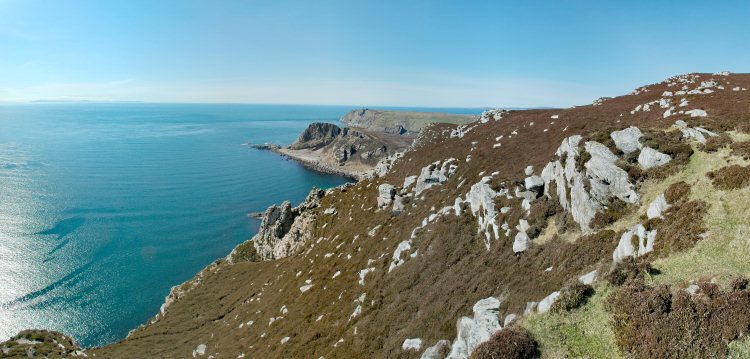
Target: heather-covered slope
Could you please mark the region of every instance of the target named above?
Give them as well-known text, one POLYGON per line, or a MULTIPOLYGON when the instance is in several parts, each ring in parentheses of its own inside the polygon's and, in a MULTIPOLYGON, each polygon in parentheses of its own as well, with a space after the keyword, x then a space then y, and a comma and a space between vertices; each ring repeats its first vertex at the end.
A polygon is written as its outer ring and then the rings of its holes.
POLYGON ((252 242, 241 245, 229 259, 221 259, 187 283, 174 288, 161 314, 118 343, 86 351, 99 357, 424 358, 464 358, 499 329, 509 327, 475 350, 475 357, 509 349, 504 340, 524 341, 527 332, 541 357, 668 357, 672 354, 745 355, 749 344, 735 338, 747 332, 750 315, 740 309, 750 295, 735 276, 750 276, 744 232, 750 220, 744 176, 750 126, 750 74, 689 74, 638 89, 629 95, 597 101, 592 105, 560 110, 492 111, 469 125, 438 124, 424 129, 410 151, 382 163, 382 176, 322 192, 296 208, 305 209, 289 223, 266 218, 267 240, 282 239, 303 218, 305 236, 275 260, 261 261, 252 242), (643 311, 638 298, 659 298, 661 316, 635 316, 643 311), (667 308, 690 309, 708 319, 677 320, 667 308), (736 323, 725 331, 718 322, 736 323), (653 343, 667 337, 660 345, 656 353, 653 343))

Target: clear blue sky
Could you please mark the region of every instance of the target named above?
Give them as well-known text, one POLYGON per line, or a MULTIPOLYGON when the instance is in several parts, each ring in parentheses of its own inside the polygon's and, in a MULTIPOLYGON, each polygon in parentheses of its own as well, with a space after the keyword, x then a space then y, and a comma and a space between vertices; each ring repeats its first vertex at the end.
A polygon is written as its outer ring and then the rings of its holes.
POLYGON ((479 107, 484 106, 568 106, 588 103, 600 96, 621 95, 640 85, 685 72, 750 71, 750 1, 398 1, 160 1, 108 1, 0 0, 0 101, 25 101, 39 99, 133 100, 159 102, 220 102, 479 107))

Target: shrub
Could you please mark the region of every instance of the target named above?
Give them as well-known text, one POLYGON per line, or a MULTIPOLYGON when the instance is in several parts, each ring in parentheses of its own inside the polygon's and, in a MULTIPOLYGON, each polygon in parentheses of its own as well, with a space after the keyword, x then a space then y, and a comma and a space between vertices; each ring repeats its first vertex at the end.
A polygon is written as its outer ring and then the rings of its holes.
POLYGON ((615 222, 620 219, 628 213, 628 208, 627 203, 615 197, 611 197, 608 201, 606 210, 602 212, 597 212, 591 223, 591 227, 595 230, 603 228, 610 224, 615 222))
POLYGON ((654 252, 659 255, 665 255, 690 248, 703 237, 700 236, 707 231, 703 219, 708 209, 707 203, 703 201, 697 200, 687 202, 683 200, 673 204, 664 214, 664 219, 656 222, 651 225, 657 231, 656 242, 654 246, 654 252))
POLYGON ((569 211, 565 211, 558 214, 555 219, 555 225, 559 233, 564 233, 570 231, 576 230, 579 226, 575 221, 572 216, 572 215, 569 211))
POLYGON ((651 267, 650 262, 643 260, 639 261, 635 258, 631 257, 626 257, 614 265, 610 272, 605 275, 605 280, 614 285, 618 286, 622 285, 628 281, 640 279, 643 279, 647 273, 651 272, 651 267))
POLYGON ((571 310, 577 308, 586 303, 588 297, 594 294, 594 290, 592 286, 582 283, 576 279, 564 285, 559 296, 552 306, 550 311, 557 312, 562 312, 571 310))
POLYGON ((750 166, 746 167, 735 165, 730 165, 708 173, 707 176, 712 179, 712 183, 716 188, 724 190, 738 189, 750 185, 750 166))
POLYGON ((518 327, 506 327, 494 333, 490 339, 476 347, 469 359, 523 359, 532 358, 537 355, 537 344, 526 330, 518 327))
POLYGON ((686 162, 689 157, 693 154, 693 150, 690 145, 681 140, 681 138, 672 133, 669 133, 658 130, 646 130, 644 134, 644 144, 647 146, 671 156, 674 162, 681 164, 686 162))
POLYGON ((745 141, 741 142, 735 142, 730 145, 732 155, 741 157, 746 160, 750 160, 750 141, 745 141))
POLYGON ((254 245, 253 241, 247 241, 239 245, 238 245, 232 253, 232 262, 236 263, 243 262, 257 262, 261 260, 254 245))
POLYGON ((731 138, 725 133, 723 133, 719 136, 715 137, 709 137, 706 142, 703 146, 703 150, 706 152, 715 152, 724 147, 728 145, 732 142, 731 138))
POLYGON ((683 199, 686 199, 688 194, 690 193, 691 187, 690 185, 683 181, 682 181, 671 184, 664 192, 667 203, 673 204, 678 202, 683 199))
POLYGON ((669 285, 662 285, 655 287, 648 286, 641 280, 630 281, 607 299, 606 307, 613 315, 611 324, 620 348, 634 358, 705 358, 727 356, 727 342, 735 339, 747 332, 750 325, 750 293, 745 289, 723 292, 714 284, 706 282, 699 283, 700 291, 695 295, 691 295, 682 289, 673 294, 669 285))

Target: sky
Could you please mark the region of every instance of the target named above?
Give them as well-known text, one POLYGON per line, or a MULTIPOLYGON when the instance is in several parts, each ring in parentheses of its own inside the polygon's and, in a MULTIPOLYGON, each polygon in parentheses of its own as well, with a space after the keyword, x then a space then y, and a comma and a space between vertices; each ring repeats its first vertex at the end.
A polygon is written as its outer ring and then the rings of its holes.
POLYGON ((674 75, 692 72, 750 72, 750 1, 600 1, 447 1, 391 0, 295 1, 195 1, 139 0, 112 1, 0 0, 0 102, 63 100, 293 104, 440 107, 564 107, 586 104, 599 97, 622 95, 639 86, 660 81, 674 75))

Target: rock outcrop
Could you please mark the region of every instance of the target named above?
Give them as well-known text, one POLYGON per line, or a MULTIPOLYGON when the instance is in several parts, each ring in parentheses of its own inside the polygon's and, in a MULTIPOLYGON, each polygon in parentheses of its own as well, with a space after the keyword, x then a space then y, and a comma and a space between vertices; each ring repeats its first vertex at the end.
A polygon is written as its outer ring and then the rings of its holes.
MULTIPOLYGON (((281 206, 272 205, 264 213, 258 233, 250 240, 262 260, 271 260, 285 257, 297 251, 309 239, 310 233, 307 229, 314 217, 310 210, 317 207, 321 198, 325 195, 325 190, 313 188, 304 202, 293 209, 289 201, 283 202, 281 206)), ((227 257, 230 263, 235 261, 237 257, 237 248, 227 257)))
POLYGON ((337 126, 330 123, 316 122, 311 124, 302 132, 298 138, 289 148, 296 150, 305 149, 318 149, 334 141, 341 133, 341 129, 337 126))
POLYGON ((498 310, 501 302, 497 298, 491 297, 478 301, 473 307, 474 318, 462 317, 457 321, 457 337, 452 344, 450 353, 446 359, 464 359, 469 357, 474 349, 480 344, 488 340, 497 331, 502 329, 498 315, 498 310))
MULTIPOLYGON (((573 218, 585 233, 590 230, 590 224, 596 214, 606 208, 611 198, 616 198, 628 204, 637 203, 640 198, 634 189, 627 172, 615 164, 619 158, 607 146, 595 141, 587 141, 581 149, 580 144, 582 137, 577 134, 564 139, 556 153, 560 159, 549 162, 542 172, 541 177, 544 183, 544 194, 556 193, 562 207, 570 212, 573 218), (577 164, 585 153, 589 158, 580 169, 577 164)), ((639 140, 643 135, 637 127, 630 127, 624 130, 612 132, 611 135, 617 147, 625 153, 631 153, 640 150, 638 161, 645 170, 666 164, 671 160, 671 156, 642 145, 639 140)))
POLYGON ((317 122, 309 125, 291 146, 280 146, 264 145, 262 149, 267 149, 296 160, 306 166, 318 171, 342 175, 357 179, 367 178, 374 169, 377 173, 388 171, 380 166, 381 161, 392 157, 397 153, 404 151, 412 144, 414 136, 402 136, 348 127, 340 128, 334 124, 317 122))

